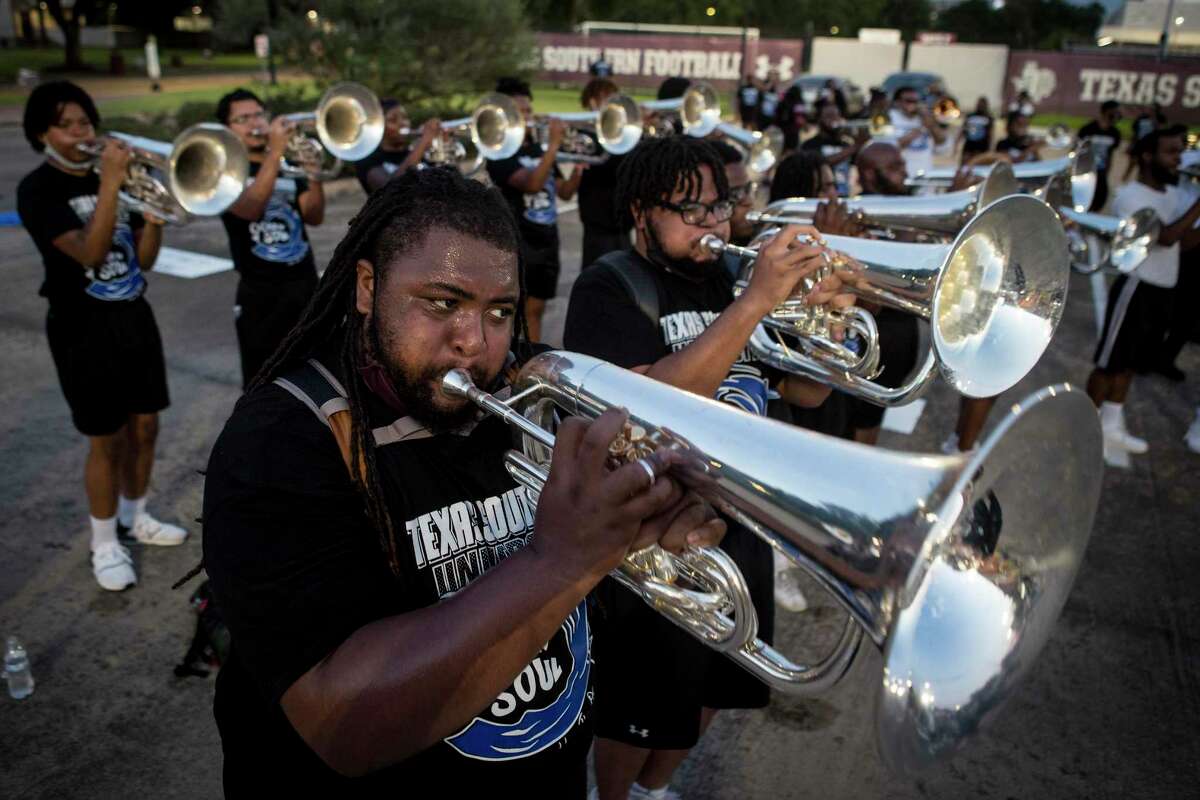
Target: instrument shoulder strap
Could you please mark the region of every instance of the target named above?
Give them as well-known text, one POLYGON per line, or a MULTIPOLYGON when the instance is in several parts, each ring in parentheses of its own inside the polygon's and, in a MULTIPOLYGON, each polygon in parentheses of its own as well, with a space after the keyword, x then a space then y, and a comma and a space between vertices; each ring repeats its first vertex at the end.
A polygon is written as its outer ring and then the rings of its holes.
MULTIPOLYGON (((286 374, 276 378, 273 382, 294 396, 310 409, 332 432, 347 469, 352 477, 351 458, 351 418, 346 390, 334 375, 316 359, 309 359, 306 363, 286 374)), ((360 475, 365 475, 365 463, 360 459, 359 469, 360 475)))
POLYGON ((639 258, 631 257, 628 251, 614 251, 603 256, 594 263, 598 265, 606 265, 611 268, 637 306, 656 328, 659 323, 660 302, 657 283, 649 268, 639 258))

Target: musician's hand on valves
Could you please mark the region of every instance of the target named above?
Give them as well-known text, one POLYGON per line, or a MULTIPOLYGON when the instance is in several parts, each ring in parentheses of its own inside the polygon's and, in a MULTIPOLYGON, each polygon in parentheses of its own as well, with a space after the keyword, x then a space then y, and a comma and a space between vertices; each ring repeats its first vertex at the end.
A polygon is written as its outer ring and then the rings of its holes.
POLYGON ((267 134, 268 143, 267 147, 270 154, 274 156, 282 156, 286 150, 294 125, 294 123, 283 116, 277 116, 270 123, 267 134))
POLYGON ((680 553, 686 547, 699 548, 717 546, 726 534, 726 525, 713 508, 694 492, 688 491, 682 494, 677 501, 658 514, 645 520, 631 549, 635 551, 656 543, 669 552, 680 553))
POLYGON ((102 182, 111 182, 119 185, 124 182, 127 171, 132 159, 132 151, 125 142, 115 137, 110 137, 106 142, 100 156, 100 176, 102 182))
POLYGON ((610 465, 610 446, 624 428, 629 414, 612 408, 590 422, 570 416, 558 427, 550 474, 538 502, 534 536, 529 547, 546 560, 548 579, 597 581, 618 566, 638 538, 644 522, 666 512, 679 501, 684 493, 676 482, 664 474, 675 458, 669 450, 662 449, 614 469, 610 465))
POLYGON ((789 297, 793 292, 799 281, 827 263, 824 245, 816 244, 820 239, 820 233, 815 227, 808 225, 787 225, 773 239, 762 246, 756 259, 750 283, 742 297, 755 305, 764 316, 789 297))
POLYGON ((820 232, 830 235, 857 236, 861 234, 863 230, 861 223, 854 217, 846 204, 838 199, 830 202, 823 202, 818 205, 813 217, 813 224, 820 232))
POLYGON ((550 150, 557 150, 564 140, 567 128, 566 123, 561 120, 556 118, 551 118, 548 123, 548 145, 550 150))
POLYGON ((429 148, 434 141, 442 135, 441 122, 439 118, 431 118, 423 123, 421 127, 421 135, 417 145, 417 148, 423 151, 429 148))

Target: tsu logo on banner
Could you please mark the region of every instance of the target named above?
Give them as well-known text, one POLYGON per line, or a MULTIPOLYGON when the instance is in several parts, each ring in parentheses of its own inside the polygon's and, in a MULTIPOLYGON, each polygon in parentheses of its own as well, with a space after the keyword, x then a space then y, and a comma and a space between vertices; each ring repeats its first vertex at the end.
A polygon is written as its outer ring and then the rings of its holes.
POLYGON ((779 62, 772 65, 769 55, 758 55, 755 61, 755 76, 760 80, 766 80, 771 71, 775 71, 781 81, 791 81, 794 75, 795 60, 789 56, 781 56, 779 62))
POLYGON ((1057 87, 1056 73, 1051 69, 1039 67, 1038 62, 1027 59, 1020 74, 1011 78, 1013 85, 1014 92, 1027 91, 1035 104, 1039 103, 1052 95, 1057 87))

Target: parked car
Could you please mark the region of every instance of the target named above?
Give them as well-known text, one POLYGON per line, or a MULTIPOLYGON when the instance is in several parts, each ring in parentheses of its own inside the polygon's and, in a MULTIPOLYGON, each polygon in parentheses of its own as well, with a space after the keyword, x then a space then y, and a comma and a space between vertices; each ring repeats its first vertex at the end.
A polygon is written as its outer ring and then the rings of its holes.
POLYGON ((916 90, 920 96, 922 102, 927 103, 933 86, 940 85, 944 93, 946 89, 946 82, 940 74, 925 72, 896 72, 887 76, 883 83, 882 88, 890 101, 893 95, 897 89, 907 86, 916 90))
POLYGON ((846 115, 851 118, 863 112, 865 104, 865 98, 861 88, 847 79, 831 75, 816 75, 811 74, 801 76, 793 81, 792 85, 800 89, 803 102, 811 107, 819 97, 827 82, 832 79, 836 87, 842 91, 846 101, 846 115))

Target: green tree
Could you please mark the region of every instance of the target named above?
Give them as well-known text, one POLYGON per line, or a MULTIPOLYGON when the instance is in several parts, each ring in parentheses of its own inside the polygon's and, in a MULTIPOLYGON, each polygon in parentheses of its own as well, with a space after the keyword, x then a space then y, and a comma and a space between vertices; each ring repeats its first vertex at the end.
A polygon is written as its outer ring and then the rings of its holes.
POLYGON ((54 20, 64 38, 64 68, 71 70, 83 70, 87 68, 82 57, 80 30, 85 20, 90 19, 95 20, 103 17, 107 9, 107 4, 94 0, 76 0, 72 3, 65 3, 61 0, 45 0, 45 9, 54 20))
POLYGON ((966 0, 940 13, 937 22, 937 29, 955 33, 958 41, 998 43, 1021 49, 1059 49, 1068 41, 1091 41, 1102 22, 1105 14, 1103 6, 1097 3, 1086 6, 1079 6, 1060 0, 1009 0, 1002 9, 996 9, 986 0, 966 0))

